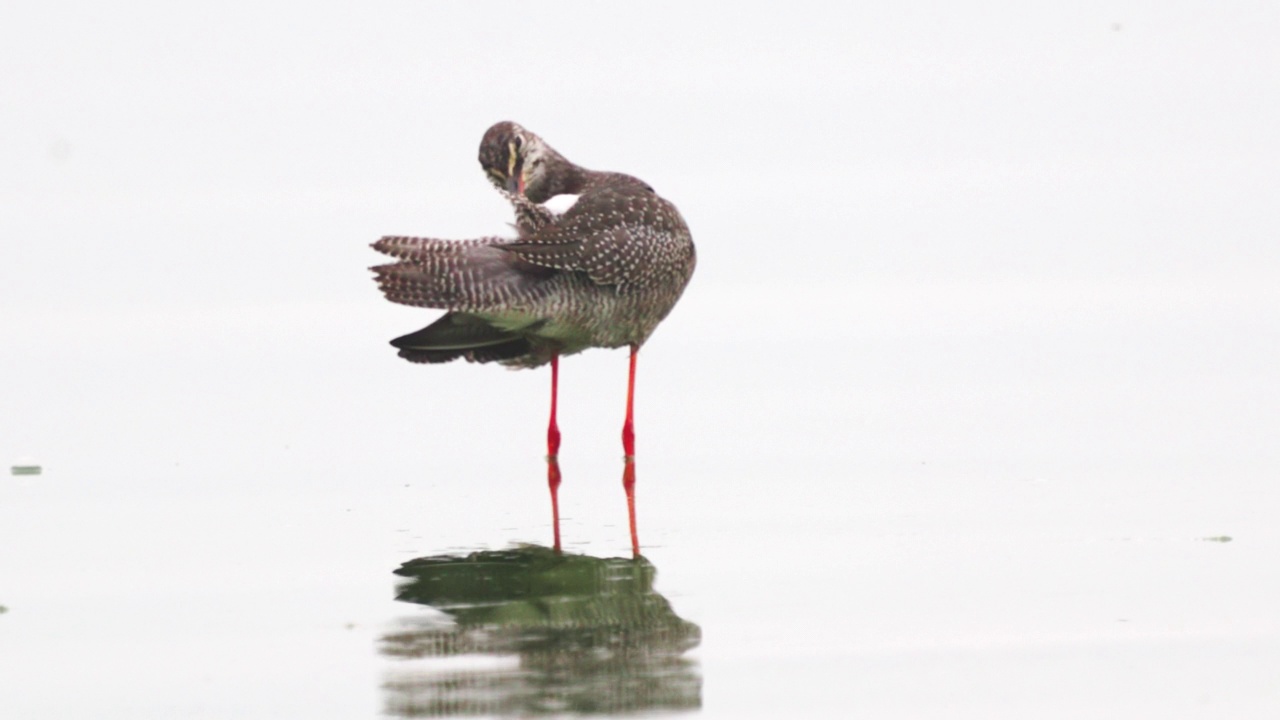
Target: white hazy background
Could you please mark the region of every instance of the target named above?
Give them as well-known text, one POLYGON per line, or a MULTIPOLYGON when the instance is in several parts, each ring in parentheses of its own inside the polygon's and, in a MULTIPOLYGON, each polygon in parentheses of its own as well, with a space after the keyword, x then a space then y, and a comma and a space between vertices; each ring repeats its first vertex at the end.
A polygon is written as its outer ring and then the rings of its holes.
MULTIPOLYGON (((703 626, 704 715, 720 717, 928 717, 1274 717, 1280 702, 1280 292, 1280 6, 1258 2, 461 4, 424 3, 16 3, 0 9, 0 535, 0 715, 7 717, 362 717, 381 707, 376 637, 395 616, 389 570, 409 556, 550 539, 541 460, 547 374, 459 364, 428 369, 398 360, 386 340, 425 325, 435 314, 384 302, 364 269, 380 260, 366 245, 383 233, 467 237, 506 232, 510 211, 477 167, 479 136, 495 120, 518 120, 580 165, 637 174, 681 208, 697 240, 700 266, 684 299, 641 354, 637 414, 641 540, 678 612, 703 626), (8 477, 7 466, 33 460, 46 468, 37 480, 8 477)), ((627 550, 619 464, 626 354, 595 350, 562 364, 563 507, 569 549, 614 556, 627 550)))

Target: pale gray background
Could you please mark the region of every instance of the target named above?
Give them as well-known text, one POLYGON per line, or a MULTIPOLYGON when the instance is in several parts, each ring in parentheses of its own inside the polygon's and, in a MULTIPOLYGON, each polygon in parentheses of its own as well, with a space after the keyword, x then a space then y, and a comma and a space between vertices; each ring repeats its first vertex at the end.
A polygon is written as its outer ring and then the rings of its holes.
MULTIPOLYGON (((542 466, 547 374, 459 364, 429 369, 398 361, 386 340, 424 325, 434 314, 386 304, 367 277, 381 233, 466 237, 505 231, 510 214, 474 160, 482 130, 501 118, 521 121, 579 164, 640 175, 684 211, 701 257, 691 289, 641 355, 637 410, 641 539, 677 612, 700 625, 706 717, 1273 717, 1280 708, 1280 87, 1280 8, 1267 2, 783 3, 333 3, 32 3, 0 9, 0 553, 0 715, 7 717, 366 717, 378 714, 388 661, 375 654, 377 636, 411 609, 390 602, 393 566, 418 555, 550 540, 542 466), (46 468, 38 479, 9 478, 6 467, 29 458, 46 468)), ((619 463, 626 354, 596 350, 562 363, 563 503, 568 548, 601 556, 627 552, 619 463)))

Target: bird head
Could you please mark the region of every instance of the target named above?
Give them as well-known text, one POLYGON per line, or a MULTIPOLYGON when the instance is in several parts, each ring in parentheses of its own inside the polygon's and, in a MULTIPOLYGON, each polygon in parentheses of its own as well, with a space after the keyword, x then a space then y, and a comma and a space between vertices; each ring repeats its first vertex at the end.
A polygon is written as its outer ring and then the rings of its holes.
POLYGON ((503 121, 492 126, 485 133, 480 146, 479 160, 489 180, 500 189, 529 197, 537 203, 545 199, 550 181, 549 172, 554 165, 568 163, 551 148, 537 135, 510 121, 503 121))

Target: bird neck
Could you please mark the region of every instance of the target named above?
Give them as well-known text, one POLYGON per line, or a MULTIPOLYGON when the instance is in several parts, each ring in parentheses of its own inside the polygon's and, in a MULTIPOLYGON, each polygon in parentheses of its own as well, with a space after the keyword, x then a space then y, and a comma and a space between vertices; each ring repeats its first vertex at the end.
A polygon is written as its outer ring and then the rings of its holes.
POLYGON ((536 203, 541 203, 554 196, 564 194, 580 194, 594 173, 579 166, 558 155, 547 159, 545 174, 541 183, 534 187, 526 188, 525 196, 536 203))

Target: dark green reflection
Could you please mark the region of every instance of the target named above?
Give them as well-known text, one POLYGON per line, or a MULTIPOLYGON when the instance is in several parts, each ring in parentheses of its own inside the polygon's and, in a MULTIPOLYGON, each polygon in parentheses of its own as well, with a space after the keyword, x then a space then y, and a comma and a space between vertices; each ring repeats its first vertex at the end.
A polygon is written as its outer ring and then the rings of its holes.
POLYGON ((395 573, 410 579, 398 588, 397 599, 441 609, 445 616, 413 618, 383 638, 382 653, 401 659, 457 658, 457 662, 394 670, 386 682, 386 713, 404 717, 433 717, 463 715, 526 715, 550 713, 625 713, 645 711, 698 709, 701 704, 701 681, 695 661, 682 656, 701 641, 699 627, 676 616, 667 600, 651 589, 656 570, 646 559, 599 558, 555 552, 549 548, 529 546, 511 550, 477 552, 464 556, 429 556, 407 562, 395 573), (510 662, 462 662, 462 655, 501 657, 510 662))

